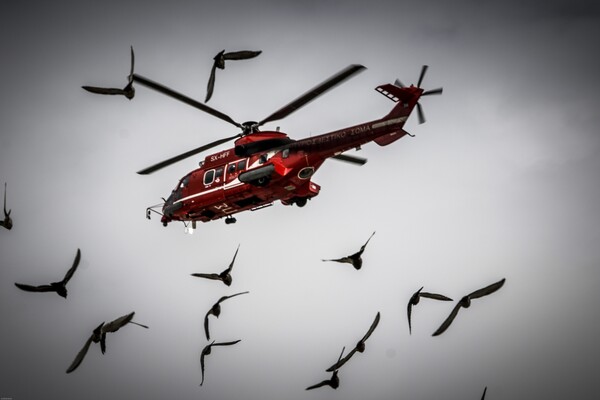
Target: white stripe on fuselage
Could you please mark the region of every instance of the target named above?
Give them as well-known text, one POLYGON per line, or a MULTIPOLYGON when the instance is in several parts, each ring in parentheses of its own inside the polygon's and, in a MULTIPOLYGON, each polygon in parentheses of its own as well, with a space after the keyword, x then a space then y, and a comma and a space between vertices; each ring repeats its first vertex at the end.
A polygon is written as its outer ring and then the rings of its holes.
POLYGON ((200 192, 186 197, 181 199, 177 200, 174 204, 192 199, 200 196, 214 192, 218 190, 226 190, 231 189, 235 187, 240 186, 244 184, 242 181, 241 183, 237 177, 233 181, 223 186, 218 187, 200 192))
POLYGON ((408 117, 407 116, 403 116, 403 117, 396 118, 381 122, 373 124, 370 128, 375 129, 387 126, 392 125, 406 121, 408 117))

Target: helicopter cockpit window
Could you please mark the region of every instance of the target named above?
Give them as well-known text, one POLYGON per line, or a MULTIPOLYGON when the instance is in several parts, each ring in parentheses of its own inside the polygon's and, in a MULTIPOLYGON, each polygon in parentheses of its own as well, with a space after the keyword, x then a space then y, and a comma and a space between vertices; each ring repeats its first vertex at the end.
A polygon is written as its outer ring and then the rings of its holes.
POLYGON ((237 170, 240 171, 246 168, 246 161, 245 159, 240 161, 237 164, 237 170))
POLYGON ((282 150, 282 158, 285 159, 289 157, 289 149, 286 149, 282 150))
POLYGON ((213 169, 206 171, 204 177, 204 185, 208 185, 210 184, 214 181, 215 175, 215 170, 213 169))

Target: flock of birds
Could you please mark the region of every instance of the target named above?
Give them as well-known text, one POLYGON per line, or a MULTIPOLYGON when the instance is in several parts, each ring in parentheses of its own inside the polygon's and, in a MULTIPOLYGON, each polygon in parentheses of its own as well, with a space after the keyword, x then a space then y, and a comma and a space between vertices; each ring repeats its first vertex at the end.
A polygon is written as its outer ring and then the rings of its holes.
MULTIPOLYGON (((108 323, 103 322, 95 328, 66 371, 66 373, 71 373, 79 367, 87 353, 92 343, 100 343, 102 355, 106 350, 106 334, 116 332, 125 325, 132 324, 148 329, 148 326, 132 321, 136 312, 131 312, 108 323)), ((307 387, 306 391, 326 386, 336 389, 340 386, 339 371, 356 353, 363 353, 366 348, 366 341, 376 329, 380 321, 380 313, 378 312, 366 333, 356 344, 353 349, 344 356, 346 347, 344 346, 336 362, 325 370, 332 373, 331 377, 313 385, 307 387)), ((494 293, 504 285, 505 279, 499 281, 477 290, 461 298, 455 305, 449 315, 432 335, 437 336, 445 332, 455 319, 460 309, 470 307, 471 301, 494 293)), ((67 298, 67 285, 76 271, 81 258, 81 251, 78 249, 72 265, 61 281, 35 286, 27 284, 15 283, 15 287, 28 292, 55 292, 63 298, 67 298)), ((213 96, 216 69, 225 69, 225 60, 240 60, 253 58, 259 55, 262 51, 239 51, 226 53, 224 49, 215 56, 207 87, 206 102, 213 96)), ((133 99, 135 92, 133 85, 134 55, 133 47, 131 47, 131 68, 127 84, 123 89, 113 88, 104 88, 92 86, 81 86, 86 90, 93 93, 108 95, 122 95, 129 99, 133 99)), ((412 308, 418 304, 421 298, 426 298, 445 302, 454 301, 445 295, 423 291, 423 286, 410 297, 407 306, 408 330, 412 334, 412 326, 411 322, 412 308)), ((219 273, 195 273, 190 275, 195 277, 220 281, 228 287, 232 282, 232 271, 239 249, 239 244, 232 260, 226 269, 219 273)), ((230 295, 222 296, 207 312, 204 318, 204 328, 206 339, 210 341, 209 316, 219 317, 221 313, 221 303, 228 299, 250 293, 246 291, 230 295)), ((360 270, 363 265, 362 255, 367 245, 375 233, 374 231, 366 242, 356 253, 336 259, 323 259, 324 262, 350 263, 356 270, 360 270)), ((242 340, 220 342, 212 341, 202 349, 200 356, 200 364, 202 376, 200 386, 204 384, 205 366, 205 357, 211 354, 213 347, 235 345, 242 340)), ((11 210, 6 211, 6 184, 5 182, 4 201, 4 220, 0 221, 0 226, 10 230, 14 224, 10 216, 11 210)), ((481 400, 485 398, 487 387, 485 387, 481 400)))
MULTIPOLYGON (((71 373, 81 364, 92 342, 96 343, 100 343, 102 355, 106 352, 106 334, 118 331, 122 327, 130 323, 148 329, 148 326, 132 321, 135 311, 107 323, 103 321, 100 325, 93 330, 91 335, 87 340, 83 347, 78 353, 73 361, 66 371, 66 373, 71 373)), ((67 299, 67 290, 66 286, 73 276, 79 265, 81 258, 81 252, 78 248, 76 255, 72 265, 61 281, 53 282, 49 284, 44 284, 35 286, 27 284, 15 283, 16 287, 24 291, 31 292, 55 292, 60 296, 67 299)))
MULTIPOLYGON (((66 371, 66 373, 70 373, 77 369, 82 362, 92 343, 100 343, 102 355, 106 350, 106 334, 115 332, 127 324, 135 324, 148 330, 148 326, 132 321, 136 312, 131 312, 108 323, 103 322, 95 328, 66 371)), ((344 356, 345 346, 334 364, 327 368, 325 372, 332 372, 331 377, 306 388, 307 391, 326 386, 336 389, 340 386, 339 369, 349 361, 357 352, 362 353, 366 350, 366 342, 378 326, 381 316, 378 311, 367 332, 356 344, 353 349, 344 356)), ((494 293, 504 285, 505 278, 497 282, 475 291, 461 298, 456 304, 449 315, 432 336, 438 336, 445 332, 454 320, 461 308, 469 308, 472 300, 494 293)), ((27 284, 15 283, 15 287, 28 292, 55 292, 63 298, 67 298, 67 284, 71 279, 76 271, 81 259, 81 252, 79 248, 71 267, 60 281, 35 286, 27 284)), ((422 297, 442 301, 454 301, 450 298, 437 293, 423 292, 423 286, 410 297, 407 306, 407 313, 409 333, 412 333, 411 317, 412 313, 412 307, 417 305, 422 297)), ((225 286, 230 286, 233 280, 232 271, 239 249, 239 244, 232 260, 226 269, 219 273, 194 273, 190 276, 211 280, 221 281, 225 286)), ((206 313, 204 319, 204 328, 206 339, 210 341, 209 316, 219 317, 221 313, 221 302, 250 292, 245 291, 230 295, 222 296, 206 313)), ((351 264, 357 271, 362 268, 362 255, 368 243, 375 233, 374 231, 367 241, 356 253, 336 259, 323 259, 324 262, 329 261, 351 264)), ((239 339, 234 341, 218 342, 214 340, 203 348, 200 355, 200 364, 202 376, 200 386, 204 384, 205 372, 205 357, 211 354, 213 347, 234 345, 242 341, 239 339)), ((483 393, 482 400, 486 397, 487 386, 483 393)), ((6 218, 2 226, 6 227, 6 218)))

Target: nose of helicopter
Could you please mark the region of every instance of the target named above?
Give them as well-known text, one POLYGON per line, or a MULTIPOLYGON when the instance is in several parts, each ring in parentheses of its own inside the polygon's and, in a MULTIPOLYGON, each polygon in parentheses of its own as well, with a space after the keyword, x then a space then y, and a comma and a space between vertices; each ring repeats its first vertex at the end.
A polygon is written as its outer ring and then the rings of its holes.
POLYGON ((176 202, 180 197, 180 191, 173 191, 169 197, 166 200, 163 207, 163 215, 169 219, 172 219, 173 213, 179 209, 183 206, 183 202, 176 202))

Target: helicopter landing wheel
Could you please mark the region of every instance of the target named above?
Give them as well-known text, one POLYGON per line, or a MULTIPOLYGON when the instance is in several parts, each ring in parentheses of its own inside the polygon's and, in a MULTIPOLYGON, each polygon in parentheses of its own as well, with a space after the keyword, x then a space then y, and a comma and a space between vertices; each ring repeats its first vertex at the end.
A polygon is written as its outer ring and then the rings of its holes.
POLYGON ((299 198, 298 197, 295 201, 295 204, 299 207, 303 207, 305 206, 307 202, 307 198, 303 197, 299 198))
POLYGON ((227 224, 231 224, 236 223, 237 219, 231 216, 227 216, 225 220, 226 225, 227 224))

